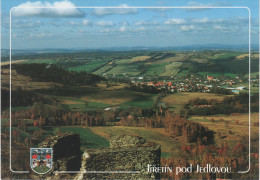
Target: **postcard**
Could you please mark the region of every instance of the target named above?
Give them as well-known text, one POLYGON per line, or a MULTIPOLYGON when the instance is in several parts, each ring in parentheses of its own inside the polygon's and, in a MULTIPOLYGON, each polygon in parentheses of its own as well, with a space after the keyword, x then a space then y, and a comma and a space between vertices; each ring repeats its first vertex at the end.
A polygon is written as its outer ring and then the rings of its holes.
POLYGON ((1 7, 1 179, 72 179, 76 180, 93 179, 259 179, 259 1, 215 0, 210 1, 202 0, 148 0, 144 1, 132 0, 91 1, 79 0, 49 0, 41 1, 35 0, 17 1, 2 0, 1 7))

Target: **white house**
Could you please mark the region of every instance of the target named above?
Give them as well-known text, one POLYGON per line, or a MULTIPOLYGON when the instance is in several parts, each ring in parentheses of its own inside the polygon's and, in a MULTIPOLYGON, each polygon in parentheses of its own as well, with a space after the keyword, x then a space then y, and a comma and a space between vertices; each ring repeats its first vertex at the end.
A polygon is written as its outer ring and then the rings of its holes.
POLYGON ((243 86, 235 88, 238 90, 245 90, 247 88, 243 86))

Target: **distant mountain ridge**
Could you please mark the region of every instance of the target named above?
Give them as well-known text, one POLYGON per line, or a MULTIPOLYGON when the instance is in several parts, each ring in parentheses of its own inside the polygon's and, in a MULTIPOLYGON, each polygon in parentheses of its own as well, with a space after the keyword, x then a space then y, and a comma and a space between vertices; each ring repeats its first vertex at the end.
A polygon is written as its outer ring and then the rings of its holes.
MULTIPOLYGON (((125 47, 112 47, 90 48, 54 48, 32 49, 13 49, 12 51, 12 55, 26 55, 34 54, 55 53, 66 53, 86 51, 187 51, 198 50, 196 51, 203 50, 220 50, 241 51, 248 51, 249 46, 248 44, 236 45, 230 45, 220 44, 214 43, 216 44, 198 45, 181 46, 157 47, 153 46, 147 47, 143 46, 125 47)), ((8 50, 10 49, 2 49, 1 52, 1 56, 4 57, 9 56, 10 51, 8 50)), ((258 44, 251 44, 251 50, 253 51, 257 51, 260 49, 259 48, 258 44)))

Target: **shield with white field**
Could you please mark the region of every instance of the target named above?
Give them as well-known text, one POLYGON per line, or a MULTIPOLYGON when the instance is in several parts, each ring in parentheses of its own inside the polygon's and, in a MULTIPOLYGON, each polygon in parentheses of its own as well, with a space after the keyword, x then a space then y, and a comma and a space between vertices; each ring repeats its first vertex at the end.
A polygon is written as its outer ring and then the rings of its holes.
POLYGON ((42 174, 44 174, 48 172, 52 169, 52 157, 53 153, 52 148, 30 148, 30 165, 32 169, 35 173, 42 174))

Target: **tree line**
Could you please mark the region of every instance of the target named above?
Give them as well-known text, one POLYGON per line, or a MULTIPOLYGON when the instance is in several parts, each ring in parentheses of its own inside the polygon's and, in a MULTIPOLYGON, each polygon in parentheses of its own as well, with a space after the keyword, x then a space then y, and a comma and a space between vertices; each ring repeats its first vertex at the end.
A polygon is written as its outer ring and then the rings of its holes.
POLYGON ((79 72, 73 71, 69 71, 55 64, 46 64, 33 63, 29 64, 16 64, 12 65, 12 68, 16 69, 16 73, 31 77, 33 81, 48 82, 54 82, 61 83, 69 85, 88 84, 92 84, 94 83, 105 79, 97 75, 91 74, 84 71, 79 72))
MULTIPOLYGON (((24 90, 20 87, 11 90, 11 97, 12 95, 11 101, 11 105, 12 107, 19 106, 27 106, 31 105, 35 102, 41 102, 45 104, 51 104, 55 102, 54 100, 45 95, 40 94, 33 91, 24 90)), ((6 89, 2 88, 1 89, 1 102, 2 108, 6 108, 10 106, 10 91, 6 89)))
MULTIPOLYGON (((218 101, 213 99, 211 100, 207 100, 202 98, 198 98, 191 100, 184 106, 183 113, 185 112, 189 115, 201 115, 205 116, 208 115, 221 114, 225 114, 227 115, 233 113, 248 113, 249 111, 249 94, 245 93, 241 93, 241 94, 231 97, 227 97, 226 95, 222 101, 218 101), (200 105, 206 105, 204 106, 198 106, 200 105)), ((258 93, 251 95, 250 100, 251 112, 258 112, 259 110, 259 95, 258 93)))

